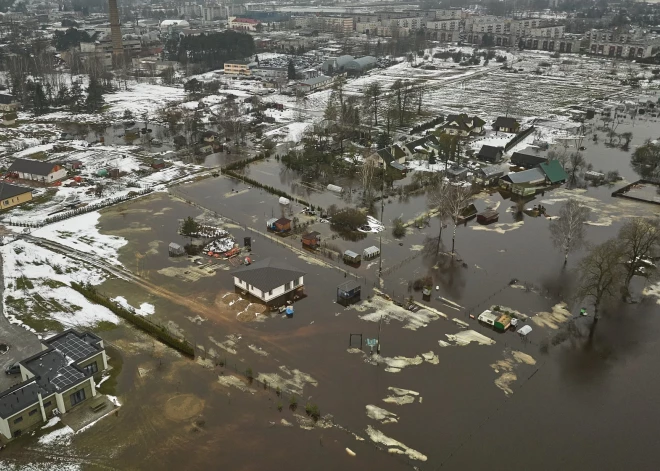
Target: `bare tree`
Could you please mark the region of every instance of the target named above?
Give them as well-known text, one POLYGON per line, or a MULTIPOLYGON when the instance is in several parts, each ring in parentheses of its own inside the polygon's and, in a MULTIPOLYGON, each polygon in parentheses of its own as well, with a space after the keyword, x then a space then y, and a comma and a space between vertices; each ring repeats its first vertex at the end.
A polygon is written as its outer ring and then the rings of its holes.
POLYGON ((648 264, 650 259, 657 254, 660 247, 660 219, 633 218, 625 222, 619 231, 618 238, 621 244, 626 265, 626 273, 623 285, 625 295, 629 297, 629 285, 634 275, 641 272, 644 267, 648 264))
POLYGON ((564 253, 564 266, 567 262, 569 253, 581 247, 584 242, 584 224, 589 217, 590 209, 580 203, 575 199, 570 199, 563 205, 559 211, 559 218, 551 221, 549 226, 553 243, 555 247, 564 253))
POLYGON ((382 88, 379 82, 373 82, 368 85, 365 91, 365 95, 371 102, 371 111, 373 112, 374 120, 374 125, 378 127, 378 115, 379 99, 382 94, 382 88))
MULTIPOLYGON (((442 231, 445 217, 448 217, 447 198, 447 194, 449 189, 449 185, 444 180, 440 179, 427 193, 427 201, 430 208, 437 211, 437 215, 440 221, 440 226, 436 250, 436 255, 439 253, 441 242, 442 231)), ((415 175, 420 172, 416 172, 415 175)), ((422 174, 427 172, 421 172, 422 174)))
POLYGON ((576 294, 578 299, 589 299, 594 307, 594 320, 591 326, 589 338, 593 338, 596 326, 600 317, 600 308, 603 301, 616 295, 622 285, 625 275, 621 262, 622 248, 618 240, 612 239, 592 248, 586 256, 578 264, 579 285, 576 294))
POLYGON ((584 158, 580 152, 575 152, 570 154, 568 161, 568 170, 567 168, 569 186, 573 187, 577 185, 579 175, 582 169, 586 166, 586 162, 584 158))
POLYGON ((371 201, 373 188, 372 189, 372 184, 375 172, 379 164, 378 158, 374 154, 365 159, 363 164, 361 170, 360 174, 363 187, 365 194, 365 198, 367 201, 367 205, 369 205, 371 201))
POLYGON ((474 198, 471 186, 455 185, 449 185, 446 196, 446 202, 445 202, 447 214, 451 219, 454 225, 453 229, 452 244, 452 257, 455 255, 455 242, 458 223, 463 211, 474 199, 474 198))

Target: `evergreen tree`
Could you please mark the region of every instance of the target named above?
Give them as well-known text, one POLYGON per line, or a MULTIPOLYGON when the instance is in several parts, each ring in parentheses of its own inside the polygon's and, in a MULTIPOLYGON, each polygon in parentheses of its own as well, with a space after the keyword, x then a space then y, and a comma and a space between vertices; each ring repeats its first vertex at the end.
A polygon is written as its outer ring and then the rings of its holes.
POLYGON ((70 110, 71 111, 76 112, 80 111, 82 104, 84 94, 81 85, 79 81, 75 81, 72 85, 69 94, 69 99, 67 104, 70 110))
POLYGON ((89 87, 88 85, 87 92, 88 94, 85 103, 86 108, 90 112, 95 112, 99 110, 103 106, 105 102, 103 96, 103 86, 94 78, 90 78, 89 87))
POLYGON ((295 80, 296 78, 296 72, 295 65, 292 59, 290 59, 288 65, 288 79, 291 80, 295 80))
POLYGON ((45 113, 48 109, 48 100, 44 92, 43 87, 41 83, 29 82, 30 98, 35 115, 40 115, 45 113))
POLYGON ((67 87, 63 84, 60 89, 58 91, 57 95, 55 99, 55 104, 58 106, 62 106, 69 105, 70 101, 70 95, 68 87, 67 87))

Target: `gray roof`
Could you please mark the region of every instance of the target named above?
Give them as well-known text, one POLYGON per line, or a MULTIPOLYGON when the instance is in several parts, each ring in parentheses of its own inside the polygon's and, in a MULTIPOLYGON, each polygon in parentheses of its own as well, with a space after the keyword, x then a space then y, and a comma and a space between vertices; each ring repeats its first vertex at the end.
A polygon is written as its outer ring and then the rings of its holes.
POLYGON ((363 254, 365 256, 366 256, 374 254, 378 254, 380 252, 377 246, 371 246, 364 249, 363 254))
POLYGON ((506 163, 502 165, 494 165, 481 168, 480 171, 483 175, 483 176, 488 178, 493 177, 500 175, 504 175, 503 174, 508 171, 509 167, 506 163))
POLYGON ((509 117, 503 117, 501 116, 497 118, 493 124, 494 129, 495 128, 515 128, 520 126, 520 125, 515 118, 509 117))
POLYGON ((432 135, 428 135, 409 142, 404 145, 413 155, 416 151, 414 150, 419 146, 427 145, 428 144, 439 145, 439 142, 436 136, 432 135))
POLYGON ((77 362, 88 358, 100 352, 100 347, 96 346, 101 339, 90 333, 82 334, 72 331, 67 331, 46 340, 43 343, 56 349, 68 357, 77 362))
POLYGON ((310 86, 325 82, 331 79, 330 78, 330 77, 323 75, 318 75, 320 76, 310 78, 300 82, 300 84, 304 85, 308 85, 310 86))
POLYGON ((516 165, 529 168, 534 167, 541 163, 547 162, 549 160, 545 157, 529 154, 524 151, 520 152, 514 152, 511 158, 511 162, 516 165))
POLYGON ((254 286, 262 291, 267 292, 302 277, 305 273, 282 262, 276 261, 270 257, 238 269, 233 272, 234 276, 247 283, 254 286))
POLYGON ((18 384, 0 394, 0 417, 7 418, 33 405, 38 404, 38 397, 39 387, 34 379, 31 379, 18 384))
POLYGON ((5 93, 0 93, 0 104, 11 104, 16 102, 16 101, 13 96, 13 95, 5 93))
POLYGON ((345 65, 349 62, 355 59, 354 58, 354 57, 350 55, 343 55, 336 58, 336 62, 339 67, 341 67, 345 65))
POLYGON ((500 147, 493 146, 487 145, 483 145, 477 155, 483 157, 491 158, 495 158, 498 154, 499 153, 501 154, 504 148, 500 147))
POLYGON ((0 201, 17 196, 25 193, 32 192, 32 188, 19 186, 6 183, 2 183, 0 186, 0 201))
POLYGON ((376 58, 371 56, 363 56, 365 57, 358 58, 348 62, 345 66, 346 68, 357 69, 363 69, 377 64, 376 58))
POLYGON ((527 183, 539 180, 545 180, 545 175, 543 171, 539 168, 534 168, 520 172, 510 173, 503 178, 506 178, 514 184, 520 184, 527 183))
POLYGON ((358 256, 360 255, 355 252, 350 250, 346 250, 344 253, 344 256, 349 256, 347 257, 353 258, 360 257, 358 256))
POLYGON ((35 175, 48 176, 56 165, 51 162, 45 162, 28 159, 16 158, 7 171, 14 172, 26 173, 35 175))

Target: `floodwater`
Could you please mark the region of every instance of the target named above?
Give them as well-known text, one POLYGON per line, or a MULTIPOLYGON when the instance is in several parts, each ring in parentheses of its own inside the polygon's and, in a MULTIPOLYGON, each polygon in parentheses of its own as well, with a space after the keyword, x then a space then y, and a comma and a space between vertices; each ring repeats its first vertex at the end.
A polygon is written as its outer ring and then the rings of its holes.
MULTIPOLYGON (((167 351, 158 354, 154 343, 121 328, 105 333, 125 361, 116 390, 125 403, 118 417, 109 417, 73 440, 72 454, 92 470, 101 465, 96 455, 120 468, 153 469, 226 467, 232 469, 272 469, 279 465, 302 469, 481 469, 492 466, 516 470, 595 469, 654 469, 660 454, 654 433, 660 414, 655 406, 660 381, 655 360, 660 353, 660 319, 655 297, 633 305, 609 303, 591 344, 584 336, 591 318, 578 318, 579 305, 568 303, 566 312, 559 303, 568 299, 574 281, 571 272, 582 253, 572 254, 567 267, 550 242, 547 219, 513 215, 511 203, 496 192, 476 202, 478 209, 495 205, 500 213, 500 222, 484 227, 473 221, 456 229, 457 261, 433 255, 440 222, 433 217, 425 230, 412 228, 401 242, 392 239, 389 224, 394 217, 426 210, 423 194, 385 204, 383 242, 383 291, 398 300, 411 297, 444 314, 411 315, 378 298, 347 310, 335 303, 336 286, 355 275, 366 297, 377 283, 378 261, 343 271, 245 229, 249 225, 262 231, 266 218, 288 214, 273 195, 223 177, 208 179, 177 190, 180 200, 160 194, 111 208, 101 217, 101 232, 124 236, 129 243, 120 250, 120 261, 162 291, 158 295, 139 285, 114 278, 100 287, 105 294, 125 296, 134 306, 149 301, 157 307, 153 319, 181 333, 197 345, 200 361, 210 358, 209 368, 197 367, 167 351), (186 258, 171 260, 167 254, 168 242, 186 243, 176 232, 177 220, 204 213, 184 200, 208 207, 207 218, 226 216, 240 224, 223 223, 239 242, 251 235, 255 260, 272 256, 304 271, 306 298, 296 302, 293 319, 278 315, 256 316, 259 322, 239 322, 237 310, 221 299, 234 291, 230 265, 194 282, 161 273, 164 267, 193 267, 186 258), (287 407, 290 391, 283 396, 284 412, 276 412, 277 397, 253 383, 254 394, 218 384, 217 377, 248 369, 297 394, 300 413, 308 400, 343 428, 302 429, 287 407), (494 304, 534 317, 527 341, 510 332, 499 334, 469 318, 494 304), (364 352, 366 339, 380 338, 381 359, 374 365, 365 353, 349 349, 349 334, 362 334, 364 352), (412 280, 430 275, 434 290, 429 301, 408 288, 412 280), (406 446, 374 446, 366 432, 372 428, 406 446), (383 423, 367 415, 369 404, 395 414, 397 422, 383 423), (470 330, 496 341, 491 345, 457 345, 456 338, 479 338, 470 330), (194 416, 188 416, 172 406, 182 394, 194 416), (437 297, 449 298, 456 306, 448 305, 437 297), (281 417, 294 427, 281 426, 281 417), (345 447, 358 454, 350 458, 345 447), (222 360, 227 367, 212 366, 222 360)), ((601 187, 575 191, 556 189, 527 203, 527 208, 541 202, 552 216, 566 198, 577 197, 593 209, 586 237, 595 244, 613 236, 626 218, 658 213, 659 207, 609 196, 614 188, 601 187)), ((604 167, 608 161, 624 174, 630 156, 616 149, 595 153, 588 144, 587 151, 604 167)), ((380 242, 378 234, 361 241, 332 240, 342 248, 360 249, 380 242)), ((32 449, 9 448, 7 457, 23 460, 40 456, 32 449)), ((442 231, 443 250, 451 249, 452 225, 442 231)), ((636 123, 633 147, 645 138, 636 123)))
MULTIPOLYGON (((153 132, 138 135, 126 134, 127 127, 121 123, 110 125, 100 124, 88 125, 76 123, 60 123, 58 125, 62 131, 72 136, 76 139, 85 140, 91 144, 100 142, 102 138, 105 145, 133 145, 148 146, 153 152, 174 150, 173 135, 168 127, 155 123, 149 122, 148 126, 153 132), (150 144, 150 139, 158 139, 162 144, 150 144)), ((136 121, 134 127, 141 129, 145 123, 136 121)))
MULTIPOLYGON (((510 204, 496 193, 477 207, 499 204, 500 220, 496 225, 480 226, 474 222, 457 228, 457 252, 466 265, 441 261, 412 248, 439 231, 436 218, 425 231, 412 230, 400 246, 387 235, 383 250, 385 274, 384 291, 395 297, 421 299, 420 293, 408 292, 408 281, 430 274, 436 289, 428 305, 448 315, 414 331, 385 313, 380 335, 383 356, 413 358, 433 352, 438 364, 424 360, 395 372, 386 371, 387 365, 366 364, 362 353, 347 353, 349 333, 361 333, 364 339, 378 337, 378 324, 358 318, 368 311, 345 310, 333 302, 336 286, 347 278, 338 270, 309 263, 280 245, 255 235, 254 258, 273 256, 307 272, 305 283, 308 297, 296 303, 294 319, 275 317, 248 324, 237 322, 231 308, 219 308, 215 316, 190 319, 195 313, 178 305, 156 303, 156 320, 173 323, 201 348, 241 370, 252 367, 256 375, 277 373, 291 379, 280 367, 310 375, 319 385, 306 384, 301 395, 332 415, 334 422, 366 439, 363 443, 336 429, 303 430, 296 426, 286 429, 287 439, 272 439, 271 416, 258 417, 259 399, 231 389, 232 409, 210 408, 207 423, 220 420, 238 433, 225 439, 232 450, 243 450, 242 438, 248 436, 264 455, 256 457, 193 444, 196 463, 222 462, 231 467, 270 467, 271 454, 286 463, 294 453, 285 443, 313 444, 324 450, 318 453, 304 449, 311 466, 329 469, 376 466, 391 470, 413 465, 421 469, 475 469, 502 458, 510 469, 556 469, 559 455, 583 467, 621 468, 626 463, 645 470, 658 455, 647 437, 657 414, 649 407, 659 384, 652 362, 658 347, 653 341, 659 328, 654 303, 617 307, 601 322, 593 345, 588 349, 583 339, 567 340, 546 352, 540 345, 560 331, 531 324, 534 330, 525 343, 513 333, 497 334, 467 317, 493 305, 508 306, 526 314, 552 310, 571 284, 570 270, 581 254, 574 254, 564 270, 561 258, 551 247, 545 218, 524 217, 521 225, 507 209, 510 204), (428 457, 426 462, 381 452, 374 457, 366 433, 367 425, 428 457), (513 392, 508 395, 494 383, 502 374, 490 366, 508 359, 514 350, 530 355, 536 364, 514 364, 515 380, 502 385, 513 392), (469 323, 470 328, 495 340, 495 345, 441 346, 439 342, 464 330, 453 319, 469 323), (366 416, 366 406, 372 404, 397 415, 397 423, 382 424, 366 416), (383 401, 392 394, 390 387, 418 392, 413 403, 399 405, 383 401), (440 294, 464 307, 457 311, 435 298, 440 294), (502 457, 502 440, 513 445, 515 453, 502 457), (359 453, 354 461, 347 460, 346 446, 359 453), (509 287, 513 278, 530 290, 509 287), (333 447, 321 446, 318 441, 337 440, 333 447), (632 456, 621 457, 620 449, 635 450, 632 456), (225 342, 230 333, 241 337, 231 344, 225 342), (606 443, 613 439, 623 448, 614 449, 606 443), (635 390, 635 401, 629 399, 631 388, 635 390), (422 253, 406 263, 408 256, 422 253)), ((201 214, 201 210, 164 198, 130 204, 123 213, 107 213, 102 220, 103 230, 121 235, 121 227, 150 227, 154 232, 136 230, 120 260, 130 267, 136 245, 145 250, 154 238, 164 242, 144 261, 150 282, 212 306, 217 296, 232 290, 231 271, 220 270, 214 276, 191 283, 163 276, 156 271, 169 263, 165 242, 177 240, 175 219, 201 214)), ((593 222, 611 224, 589 226, 588 237, 596 243, 614 234, 623 218, 647 212, 649 206, 609 197, 609 188, 592 188, 579 194, 594 206, 593 222)), ((256 190, 227 198, 222 191, 206 191, 202 201, 220 213, 233 207, 225 201, 241 197, 240 209, 249 215, 243 204, 267 205, 272 196, 256 190)), ((117 279, 103 288, 125 295, 132 304, 154 301, 117 279)), ((180 378, 204 399, 213 396, 207 380, 187 379, 192 370, 180 378)), ((551 215, 569 192, 560 190, 539 197, 551 215)), ((375 283, 376 267, 356 269, 366 293, 375 283)), ((167 453, 167 463, 179 463, 189 451, 175 447, 167 453)), ((125 463, 136 463, 138 451, 129 447, 120 455, 125 463)), ((242 228, 230 226, 231 233, 240 241, 246 233, 242 228)), ((444 230, 443 244, 450 245, 451 227, 444 230)), ((220 178, 195 184, 227 185, 220 178)), ((235 203, 232 217, 241 218, 235 203)), ((588 321, 580 318, 576 322, 586 328, 588 321)), ((568 306, 574 316, 580 306, 568 306)))

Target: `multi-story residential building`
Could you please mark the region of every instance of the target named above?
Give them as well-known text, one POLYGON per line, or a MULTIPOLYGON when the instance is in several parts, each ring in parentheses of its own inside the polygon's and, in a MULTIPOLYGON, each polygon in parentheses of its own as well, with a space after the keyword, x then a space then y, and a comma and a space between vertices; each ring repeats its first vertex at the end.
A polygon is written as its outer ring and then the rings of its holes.
POLYGON ((226 10, 224 6, 215 4, 207 4, 202 9, 202 16, 205 21, 212 21, 218 19, 222 19, 226 18, 226 10))
POLYGON ((558 39, 563 37, 565 28, 563 25, 545 25, 547 26, 530 27, 523 36, 539 37, 550 38, 558 39))
POLYGON ((660 40, 654 36, 646 35, 644 31, 637 29, 615 30, 604 30, 592 29, 585 34, 585 40, 589 41, 587 51, 592 54, 634 59, 651 57, 660 50, 660 40))
POLYGON ((177 6, 177 12, 179 16, 184 15, 190 17, 198 17, 202 16, 202 6, 198 4, 191 2, 186 2, 181 5, 177 6))
POLYGON ((461 19, 466 16, 463 12, 461 8, 451 8, 449 9, 435 10, 434 18, 437 20, 454 19, 461 19))
POLYGON ((381 22, 382 26, 389 26, 392 28, 407 28, 412 30, 416 30, 420 29, 425 26, 426 22, 426 17, 412 17, 404 16, 406 17, 391 18, 382 20, 381 22))
POLYGON ((227 75, 252 75, 252 69, 257 65, 249 62, 250 61, 240 60, 231 60, 224 63, 224 73, 227 75))
POLYGON ((351 33, 354 29, 354 22, 353 17, 333 16, 323 16, 318 18, 318 24, 324 31, 328 31, 340 33, 351 33))
POLYGON ((55 413, 63 414, 97 396, 95 378, 99 379, 102 371, 106 370, 108 366, 102 339, 91 333, 82 333, 72 330, 68 330, 42 341, 43 350, 19 363, 22 382, 5 391, 0 394, 0 434, 7 439, 12 439, 47 421, 55 413))

